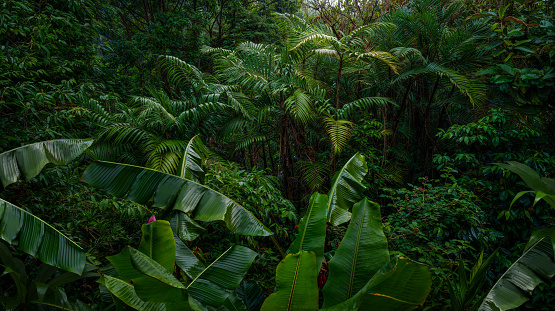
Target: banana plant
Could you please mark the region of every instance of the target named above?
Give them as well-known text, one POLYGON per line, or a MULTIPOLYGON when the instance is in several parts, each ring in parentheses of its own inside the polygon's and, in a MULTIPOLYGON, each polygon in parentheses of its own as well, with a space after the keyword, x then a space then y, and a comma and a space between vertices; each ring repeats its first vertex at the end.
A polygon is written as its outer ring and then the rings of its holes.
MULTIPOLYGON (((383 232, 379 204, 363 199, 353 206, 353 214, 346 233, 335 254, 329 262, 329 278, 322 290, 324 299, 322 310, 411 310, 423 304, 431 288, 431 275, 427 266, 414 262, 403 256, 390 257, 387 247, 387 241, 383 232)), ((278 265, 276 275, 277 292, 268 297, 262 307, 261 311, 304 310, 318 310, 318 289, 317 276, 320 269, 319 256, 325 242, 326 223, 320 220, 326 213, 326 204, 319 204, 327 199, 325 195, 315 193, 311 199, 311 203, 304 218, 300 222, 298 235, 284 260, 278 265)))
POLYGON ((555 228, 545 229, 534 232, 530 240, 526 246, 523 254, 501 277, 487 294, 484 299, 478 310, 481 311, 501 311, 515 308, 521 305, 529 299, 529 295, 540 282, 550 280, 555 274, 555 228))
POLYGON ((183 155, 179 170, 179 176, 169 174, 147 168, 125 164, 102 161, 95 161, 86 169, 81 180, 97 188, 102 189, 117 197, 123 197, 140 204, 145 204, 152 199, 154 207, 162 208, 167 213, 172 212, 171 222, 175 232, 181 238, 185 240, 192 240, 204 231, 203 227, 195 221, 223 221, 229 230, 236 234, 266 236, 273 234, 254 215, 236 202, 224 195, 203 185, 204 173, 202 166, 202 160, 210 151, 202 143, 196 135, 188 144, 183 155))
MULTIPOLYGON (((43 262, 61 269, 78 274, 82 273, 85 266, 85 252, 75 243, 53 227, 23 209, 0 198, 0 238, 11 244, 17 243, 19 249, 36 257, 43 262)), ((93 139, 65 139, 59 140, 45 141, 23 146, 0 154, 0 181, 3 188, 15 182, 23 176, 27 181, 39 174, 43 167, 48 164, 61 165, 69 163, 93 143, 93 139)))
POLYGON ((534 205, 542 199, 546 201, 550 205, 555 208, 555 179, 540 176, 537 172, 528 166, 515 161, 508 161, 507 164, 499 163, 495 164, 499 166, 519 175, 526 184, 531 190, 519 192, 515 197, 511 203, 511 206, 523 195, 527 193, 533 193, 535 196, 534 205))
POLYGON ((226 306, 231 310, 235 309, 240 310, 246 308, 234 292, 252 263, 257 254, 248 248, 240 246, 235 246, 229 249, 206 268, 172 231, 168 221, 158 220, 142 226, 143 236, 138 250, 128 247, 118 254, 107 258, 117 270, 118 276, 104 275, 100 280, 115 297, 116 305, 122 304, 137 310, 199 310, 200 308, 226 306), (175 277, 174 266, 178 266, 189 278, 183 281, 175 277))
POLYGON ((81 276, 71 272, 59 273, 55 267, 43 263, 39 268, 34 279, 28 274, 22 261, 12 256, 10 249, 0 242, 0 278, 5 277, 11 277, 16 286, 17 296, 0 296, 0 305, 5 310, 24 310, 38 305, 47 306, 53 306, 65 310, 86 311, 91 310, 89 306, 81 301, 68 299, 67 295, 61 286, 84 278, 99 276, 93 271, 96 267, 87 264, 81 276))

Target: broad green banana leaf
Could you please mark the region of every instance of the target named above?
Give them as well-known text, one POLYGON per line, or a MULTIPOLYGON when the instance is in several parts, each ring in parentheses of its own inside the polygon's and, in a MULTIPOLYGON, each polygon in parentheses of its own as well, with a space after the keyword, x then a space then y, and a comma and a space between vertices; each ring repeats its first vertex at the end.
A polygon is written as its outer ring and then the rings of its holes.
POLYGON ((220 220, 225 222, 228 229, 237 234, 267 236, 273 234, 266 227, 247 210, 229 198, 205 186, 186 179, 146 168, 123 164, 100 161, 96 161, 89 166, 83 175, 82 180, 98 188, 105 190, 109 193, 119 197, 123 197, 143 205, 152 198, 154 207, 169 208, 187 213, 193 213, 193 220, 210 221, 220 220))
POLYGON ((224 300, 223 307, 229 311, 248 311, 245 305, 241 299, 239 297, 236 292, 230 292, 230 293, 228 297, 225 301, 224 300))
POLYGON ((157 262, 165 268, 169 273, 173 274, 176 250, 176 245, 173 234, 169 222, 161 220, 142 225, 142 238, 139 247, 139 251, 146 255, 157 262))
POLYGON ((0 238, 12 244, 17 240, 17 247, 21 250, 31 255, 36 257, 41 261, 48 264, 80 275, 85 267, 85 252, 74 242, 50 225, 22 209, 6 201, 0 199, 0 238))
POLYGON ((189 293, 194 299, 202 304, 215 306, 216 307, 222 305, 229 296, 229 291, 234 291, 238 287, 244 276, 250 267, 257 253, 245 247, 236 245, 230 248, 204 270, 189 284, 188 289, 189 293))
POLYGON ((501 310, 507 310, 515 308, 521 305, 529 299, 528 293, 531 293, 537 285, 543 281, 551 279, 555 273, 554 248, 549 236, 545 236, 526 250, 524 254, 503 274, 486 296, 479 309, 480 311, 501 310))
POLYGON ((327 195, 323 195, 315 192, 310 199, 309 206, 305 215, 301 220, 298 227, 299 233, 287 252, 288 253, 299 253, 301 250, 306 251, 311 251, 315 253, 317 260, 317 266, 320 267, 323 261, 326 232, 327 225, 326 220, 327 195))
POLYGON ((201 226, 190 218, 187 214, 180 211, 175 211, 175 215, 171 218, 170 223, 172 229, 179 238, 184 240, 191 241, 193 240, 206 230, 201 226))
POLYGON ((266 296, 261 288, 258 283, 252 280, 244 280, 239 286, 236 290, 237 293, 244 303, 248 311, 259 311, 266 298, 266 296))
POLYGON ((390 261, 381 268, 358 293, 348 300, 339 304, 321 309, 323 311, 365 310, 398 311, 411 310, 423 304, 431 288, 431 274, 427 266, 412 261, 405 257, 399 256, 390 261))
POLYGON ((62 165, 70 162, 79 155, 93 143, 93 139, 63 139, 59 140, 44 141, 23 146, 0 154, 0 190, 15 182, 22 176, 27 181, 37 175, 47 163, 51 163, 55 165, 62 165))
POLYGON ((507 164, 499 163, 494 163, 497 165, 513 172, 519 175, 529 188, 530 188, 534 191, 523 191, 517 194, 513 200, 511 205, 524 194, 530 192, 534 193, 536 197, 534 205, 541 199, 543 199, 554 208, 555 206, 555 179, 542 177, 533 169, 521 163, 513 161, 508 161, 507 164))
POLYGON ((178 171, 179 177, 193 181, 202 184, 204 184, 205 171, 202 168, 202 158, 201 156, 202 152, 198 148, 204 146, 199 136, 195 135, 189 142, 186 148, 178 171))
POLYGON ((333 306, 349 299, 359 292, 368 283, 368 277, 376 274, 385 264, 389 262, 389 255, 387 241, 382 229, 382 224, 379 204, 364 199, 354 205, 351 221, 344 237, 335 254, 328 264, 329 270, 329 276, 323 289, 324 299, 323 307, 333 306))
MULTIPOLYGON (((524 252, 526 252, 530 247, 534 246, 537 242, 545 237, 550 237, 554 250, 554 255, 555 253, 555 228, 550 228, 546 229, 541 229, 534 232, 533 233, 530 239, 526 245, 525 248, 524 252)), ((555 256, 554 259, 555 261, 555 256)))
POLYGON ((102 280, 103 284, 107 287, 110 292, 128 306, 140 311, 166 311, 166 306, 162 303, 150 302, 146 302, 140 299, 137 295, 132 285, 120 279, 105 275, 102 280))
POLYGON ((328 196, 327 217, 327 221, 331 223, 335 226, 346 222, 350 219, 351 215, 348 211, 354 203, 358 201, 361 197, 366 188, 362 183, 362 181, 368 170, 365 158, 360 153, 356 153, 342 168, 333 179, 331 187, 328 196))
POLYGON ((205 267, 182 241, 178 237, 174 236, 175 241, 176 245, 176 253, 175 262, 177 266, 183 270, 189 278, 194 279, 196 278, 204 271, 205 267))
POLYGON ((317 283, 317 279, 318 269, 316 263, 316 255, 312 252, 302 251, 299 253, 287 255, 278 265, 276 272, 276 283, 277 291, 269 296, 264 302, 260 311, 280 311, 284 310, 289 311, 313 311, 318 309, 318 297, 319 293, 317 283))

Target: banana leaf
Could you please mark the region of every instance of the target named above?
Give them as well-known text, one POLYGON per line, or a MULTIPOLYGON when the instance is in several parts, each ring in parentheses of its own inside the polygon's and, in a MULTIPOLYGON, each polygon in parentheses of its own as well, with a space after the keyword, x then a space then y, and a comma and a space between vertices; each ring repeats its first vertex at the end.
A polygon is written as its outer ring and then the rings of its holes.
POLYGON ((237 234, 267 236, 273 234, 266 227, 247 210, 229 198, 205 186, 192 181, 168 174, 146 168, 123 164, 100 161, 96 161, 90 165, 84 173, 82 180, 98 188, 103 189, 109 193, 119 197, 123 197, 143 205, 152 198, 154 207, 167 208, 193 214, 193 219, 203 221, 214 221, 219 220, 224 221, 228 229, 237 234))
POLYGON ((193 181, 202 184, 204 184, 205 171, 202 168, 202 162, 201 151, 197 150, 200 146, 205 147, 197 134, 188 143, 186 148, 178 171, 179 177, 193 181))
POLYGON ((236 290, 237 293, 244 303, 248 311, 259 311, 266 298, 266 296, 261 288, 256 281, 248 280, 244 280, 239 286, 236 290))
POLYGON ((229 291, 234 291, 239 285, 252 263, 257 254, 248 248, 236 245, 229 249, 213 262, 192 281, 187 288, 190 294, 194 299, 202 304, 215 306, 216 307, 222 305, 230 295, 229 291))
POLYGON ((333 178, 331 188, 328 194, 327 221, 336 226, 349 221, 351 215, 348 211, 354 203, 358 201, 361 197, 366 188, 362 183, 362 181, 368 170, 365 158, 360 153, 356 153, 342 168, 333 178))
MULTIPOLYGON (((525 252, 501 277, 492 288, 486 296, 479 309, 480 311, 501 310, 507 310, 515 308, 521 305, 529 299, 529 295, 539 283, 551 279, 555 274, 554 245, 549 236, 544 236, 533 245, 527 248, 525 252)), ((537 240, 533 235, 532 239, 537 240)))
POLYGON ((196 278, 204 271, 205 267, 190 250, 178 237, 174 236, 175 241, 176 245, 176 251, 175 262, 178 267, 182 269, 189 278, 194 279, 196 278))
POLYGON ((363 200, 354 205, 351 221, 344 237, 335 254, 328 264, 329 270, 329 277, 323 289, 324 299, 323 307, 333 306, 349 299, 361 290, 367 284, 369 276, 373 276, 379 270, 389 261, 389 256, 387 240, 383 232, 379 205, 364 198, 363 200))
POLYGON ((6 201, 0 199, 0 238, 11 244, 17 241, 17 247, 21 250, 31 255, 36 257, 41 261, 48 264, 80 275, 85 267, 85 252, 74 242, 50 225, 22 209, 6 201))
POLYGON ((157 262, 165 268, 169 273, 173 274, 176 250, 176 246, 173 233, 170 226, 169 222, 161 220, 142 225, 142 238, 139 247, 139 251, 146 255, 157 262))
POLYGON ((280 311, 284 310, 288 311, 292 310, 297 311, 313 311, 318 309, 318 297, 319 293, 317 285, 317 279, 318 269, 316 263, 316 255, 312 252, 302 251, 299 253, 287 255, 278 265, 276 272, 276 282, 277 292, 273 293, 265 300, 260 311, 280 311))
POLYGON ((195 239, 202 233, 205 231, 205 228, 201 226, 190 218, 187 214, 180 211, 175 211, 175 215, 171 218, 170 223, 172 229, 179 238, 184 240, 191 241, 195 239))
POLYGON ((79 155, 93 143, 93 139, 63 139, 59 140, 44 141, 23 146, 0 154, 0 191, 10 184, 16 182, 21 176, 27 181, 36 176, 43 168, 47 164, 62 165, 70 162, 79 155))
POLYGON ((107 287, 110 292, 128 306, 140 311, 166 311, 166 306, 162 303, 150 302, 146 302, 140 299, 137 295, 132 285, 120 279, 105 275, 101 282, 107 287))
POLYGON ((524 164, 514 161, 508 161, 507 164, 499 163, 494 163, 497 165, 519 175, 528 187, 534 191, 523 191, 518 193, 512 201, 511 205, 524 194, 530 192, 534 193, 536 198, 534 204, 538 202, 540 199, 544 199, 549 204, 553 207, 555 207, 555 179, 541 177, 536 171, 524 164))
POLYGON ((423 304, 431 288, 431 274, 427 266, 414 262, 403 256, 398 256, 390 261, 381 268, 358 293, 348 300, 339 304, 321 309, 321 311, 368 310, 393 311, 398 311, 411 310, 423 304))
POLYGON ((301 250, 306 251, 311 251, 315 253, 317 260, 317 266, 320 267, 323 261, 326 232, 326 210, 327 196, 315 192, 310 199, 309 206, 305 215, 301 220, 298 227, 299 233, 287 252, 288 253, 299 253, 301 250))

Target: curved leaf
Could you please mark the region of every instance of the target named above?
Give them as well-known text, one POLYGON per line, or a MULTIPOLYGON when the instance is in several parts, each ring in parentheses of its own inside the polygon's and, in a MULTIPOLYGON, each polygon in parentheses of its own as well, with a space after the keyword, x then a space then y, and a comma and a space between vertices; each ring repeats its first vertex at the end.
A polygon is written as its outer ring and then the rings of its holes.
POLYGON ((326 234, 326 219, 327 195, 323 195, 315 192, 310 199, 309 206, 305 215, 301 220, 298 227, 299 233, 289 248, 287 253, 298 253, 301 251, 311 251, 315 253, 317 260, 316 265, 320 267, 323 259, 326 234))
POLYGON ((501 277, 486 296, 479 309, 480 311, 499 310, 507 310, 515 308, 526 302, 529 298, 527 294, 533 291, 536 286, 543 281, 552 278, 555 273, 554 248, 549 236, 546 236, 527 249, 526 251, 501 277))
POLYGON ((540 176, 535 170, 524 164, 514 161, 508 161, 507 164, 499 163, 494 163, 497 165, 519 175, 526 184, 526 185, 534 191, 521 192, 516 195, 511 204, 511 205, 521 196, 525 193, 530 192, 535 194, 534 206, 539 200, 543 199, 555 209, 555 179, 540 176))
POLYGON ((187 213, 192 212, 194 220, 209 221, 221 220, 225 222, 228 229, 237 234, 266 236, 273 234, 266 227, 247 210, 229 198, 205 186, 186 179, 146 168, 123 164, 100 161, 96 161, 90 165, 84 173, 82 180, 98 188, 105 190, 109 193, 119 197, 124 197, 135 202, 143 204, 152 198, 154 207, 169 208, 187 213))
POLYGON ((202 184, 204 184, 205 171, 202 168, 202 159, 199 151, 196 150, 198 144, 202 144, 200 138, 197 134, 188 143, 186 148, 178 171, 179 177, 193 181, 202 184))
POLYGON ((193 280, 187 288, 191 296, 200 303, 214 306, 218 306, 222 305, 229 295, 229 291, 234 291, 238 287, 244 276, 250 267, 257 253, 245 247, 236 245, 228 250, 212 263, 193 280))
POLYGON ((161 303, 147 302, 140 299, 137 295, 132 285, 119 279, 104 275, 104 284, 108 289, 113 294, 123 302, 127 305, 137 310, 142 311, 166 311, 165 305, 161 303))
POLYGON ((329 277, 323 289, 324 299, 324 303, 323 307, 333 306, 349 299, 365 286, 368 281, 368 277, 373 275, 387 263, 389 262, 389 255, 387 241, 382 229, 382 224, 379 205, 364 198, 363 200, 354 205, 352 218, 346 233, 334 256, 328 263, 329 271, 329 277))
POLYGON ((204 271, 205 267, 190 250, 178 237, 174 236, 176 244, 176 256, 175 261, 176 265, 180 268, 186 273, 189 278, 194 279, 196 278, 204 271))
POLYGON ((300 253, 292 254, 287 255, 279 264, 276 270, 276 283, 277 291, 269 296, 264 302, 260 311, 280 311, 284 310, 305 311, 310 311, 317 310, 318 306, 318 294, 317 279, 318 269, 316 263, 316 255, 312 252, 301 251, 300 253))
POLYGON ((396 311, 411 310, 423 304, 431 288, 431 274, 427 266, 412 261, 405 257, 400 256, 393 259, 383 266, 357 294, 348 300, 342 303, 320 310, 324 311, 365 310, 396 311))
POLYGON ((332 180, 332 186, 328 195, 327 221, 334 225, 338 225, 347 222, 351 216, 347 210, 357 201, 359 200, 366 187, 361 183, 368 170, 365 158, 360 153, 356 153, 341 169, 332 180))
POLYGON ((22 175, 27 181, 37 175, 47 163, 51 163, 55 165, 62 165, 70 162, 79 155, 93 143, 93 139, 63 139, 59 140, 44 141, 23 146, 0 154, 0 185, 4 188, 10 184, 16 182, 22 175))
POLYGON ((132 248, 129 248, 130 256, 133 267, 142 273, 148 276, 175 288, 182 289, 186 288, 183 284, 172 275, 173 270, 170 272, 167 271, 165 267, 141 252, 132 248))
POLYGON ((6 201, 0 199, 0 238, 11 244, 17 240, 17 244, 19 249, 38 258, 40 261, 59 268, 68 271, 78 274, 82 273, 85 266, 85 252, 74 242, 50 225, 22 209, 6 201))
POLYGON ((198 237, 202 233, 205 231, 205 228, 201 226, 190 218, 187 214, 180 211, 175 211, 174 216, 170 219, 170 224, 173 231, 179 238, 184 240, 191 241, 198 237))

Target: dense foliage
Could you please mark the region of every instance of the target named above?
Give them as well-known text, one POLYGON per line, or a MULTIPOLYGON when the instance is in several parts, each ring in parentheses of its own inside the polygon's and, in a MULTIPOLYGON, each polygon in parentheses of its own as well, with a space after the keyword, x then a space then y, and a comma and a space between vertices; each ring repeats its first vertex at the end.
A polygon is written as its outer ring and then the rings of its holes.
POLYGON ((354 0, 237 0, 124 0, 2 0, 0 10, 0 309, 13 310, 303 310, 553 310, 555 306, 555 121, 555 1, 354 0))

